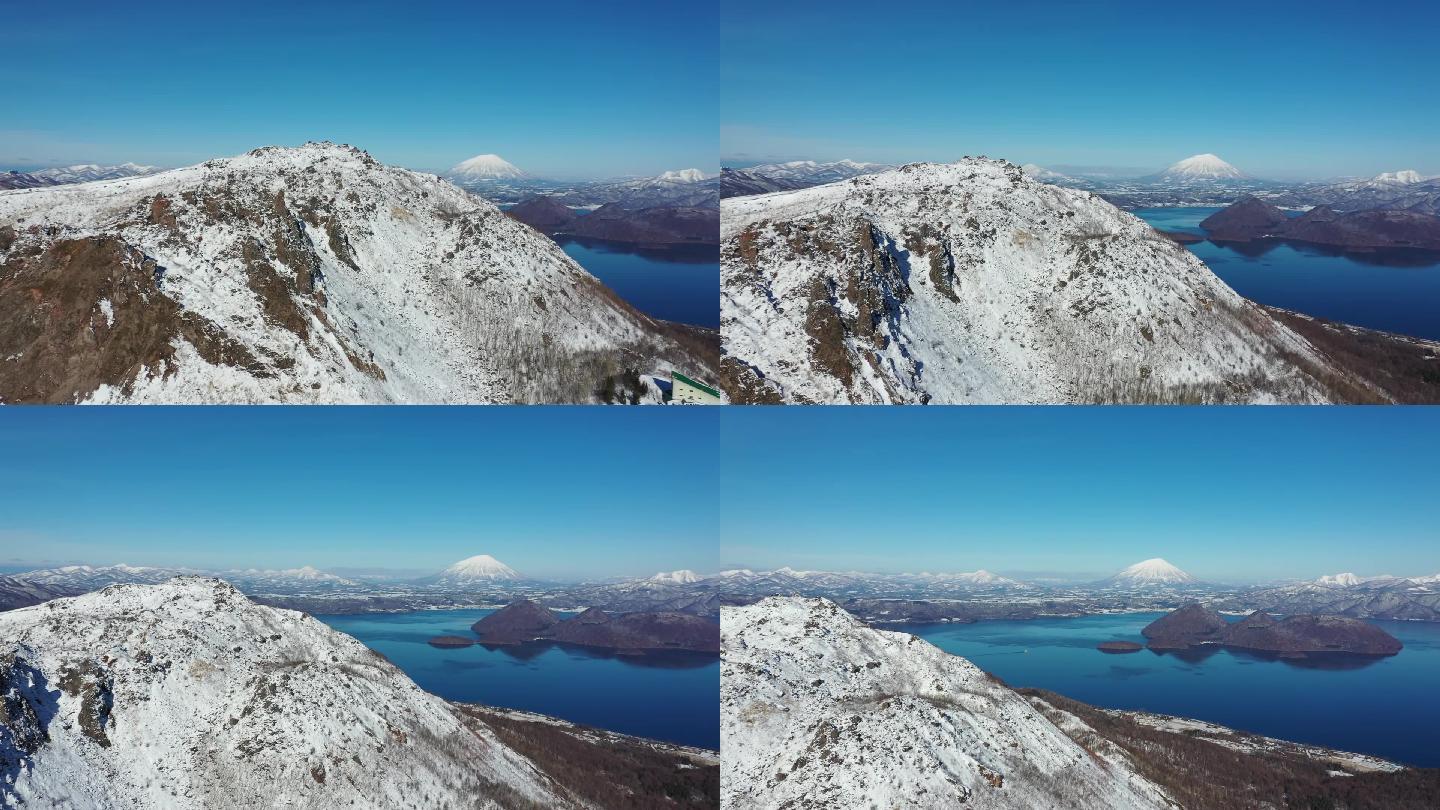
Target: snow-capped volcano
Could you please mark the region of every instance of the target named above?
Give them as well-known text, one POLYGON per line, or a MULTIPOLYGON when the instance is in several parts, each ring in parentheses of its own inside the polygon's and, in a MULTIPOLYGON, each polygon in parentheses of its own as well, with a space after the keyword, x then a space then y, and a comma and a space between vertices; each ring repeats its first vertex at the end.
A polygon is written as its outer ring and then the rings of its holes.
POLYGON ((1384 172, 1372 178, 1369 182, 1374 185, 1408 185, 1420 183, 1427 179, 1414 170, 1402 170, 1393 172, 1384 172))
POLYGON ((1161 558, 1152 558, 1131 565, 1106 580, 1104 583, 1115 586, 1127 586, 1144 587, 1148 586, 1188 584, 1198 582, 1194 577, 1161 558))
POLYGON ((522 579, 520 574, 491 555, 481 554, 459 561, 449 566, 432 579, 439 584, 458 584, 509 581, 522 579))
POLYGON ((1359 584, 1364 580, 1353 573, 1346 572, 1333 575, 1325 575, 1314 580, 1314 584, 1330 587, 1351 587, 1359 584))
POLYGON ((1153 177, 1159 181, 1181 182, 1190 181, 1207 181, 1231 179, 1244 179, 1248 177, 1245 173, 1213 154, 1206 153, 1192 156, 1177 162, 1153 177))
POLYGON ((694 168, 665 171, 656 179, 666 182, 691 183, 700 182, 708 178, 702 170, 694 168))
POLYGON ((734 402, 871 403, 1320 402, 1345 396, 1332 380, 1355 381, 1305 340, 1230 288, 1190 251, 1091 193, 1041 183, 1003 160, 968 159, 952 164, 916 164, 818 187, 722 200, 721 237, 722 384, 734 402))
POLYGON ((574 806, 535 765, 486 728, 467 723, 446 701, 425 692, 382 656, 305 614, 259 606, 219 579, 184 578, 153 586, 119 586, 0 615, 0 684, 6 707, 0 715, 0 757, 9 765, 0 784, 0 805, 113 809, 146 807, 191 808, 234 807, 391 808, 553 806, 574 806))
POLYGON ((648 579, 649 581, 656 582, 674 584, 688 584, 700 581, 703 578, 695 572, 687 569, 682 569, 675 571, 658 573, 648 579))
POLYGON ((482 154, 468 159, 457 164, 450 169, 449 176, 457 180, 466 181, 504 179, 519 179, 527 177, 526 173, 496 154, 482 154))
POLYGON ((593 401, 604 380, 629 367, 642 374, 665 373, 672 366, 707 379, 706 362, 662 324, 636 311, 567 256, 553 241, 436 176, 383 166, 358 148, 311 142, 296 148, 268 147, 230 158, 143 177, 0 193, 0 309, 10 321, 40 324, 34 329, 0 331, 0 402, 324 403, 593 401))
POLYGON ((722 748, 721 794, 724 807, 809 809, 850 807, 1117 808, 1173 808, 1160 788, 1142 776, 1120 748, 1104 745, 1083 747, 1071 738, 1089 730, 1076 717, 1064 732, 1025 699, 963 658, 952 656, 910 634, 873 630, 833 603, 823 599, 770 598, 745 608, 722 608, 721 734, 722 748))

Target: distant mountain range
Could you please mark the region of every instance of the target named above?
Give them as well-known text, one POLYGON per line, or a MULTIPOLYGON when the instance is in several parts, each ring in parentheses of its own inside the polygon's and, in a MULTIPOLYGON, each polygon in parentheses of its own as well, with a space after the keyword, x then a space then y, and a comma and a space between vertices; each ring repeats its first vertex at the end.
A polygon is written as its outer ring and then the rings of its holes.
POLYGON ((511 205, 538 197, 551 199, 569 208, 596 208, 610 204, 628 210, 660 207, 713 208, 718 206, 720 180, 698 169, 690 168, 666 171, 656 176, 587 181, 573 181, 535 176, 520 169, 497 155, 487 154, 471 158, 456 165, 442 175, 450 182, 500 205, 511 205))
POLYGON ((161 167, 141 165, 127 162, 118 165, 80 164, 26 172, 12 171, 0 175, 0 190, 8 189, 29 188, 90 182, 148 175, 164 171, 161 167))

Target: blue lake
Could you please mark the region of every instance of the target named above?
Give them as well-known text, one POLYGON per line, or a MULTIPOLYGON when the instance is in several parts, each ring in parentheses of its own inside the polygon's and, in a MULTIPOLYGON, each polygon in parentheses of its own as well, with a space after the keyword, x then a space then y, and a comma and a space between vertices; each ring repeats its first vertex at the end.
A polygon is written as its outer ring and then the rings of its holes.
POLYGON ((469 626, 493 610, 454 610, 316 617, 324 623, 354 637, 384 655, 423 688, 446 699, 526 710, 627 734, 719 750, 719 657, 676 653, 639 658, 619 657, 581 648, 544 645, 517 647, 445 649, 432 648, 426 641, 438 635, 474 636, 469 626))
POLYGON ((1155 712, 1199 719, 1263 735, 1374 755, 1417 766, 1440 767, 1440 702, 1435 695, 1440 679, 1440 624, 1413 622, 1373 622, 1404 642, 1405 649, 1394 657, 1339 660, 1320 666, 1264 658, 1218 649, 1197 660, 1143 650, 1132 654, 1107 654, 1094 649, 1098 642, 1110 640, 1144 641, 1139 631, 1162 613, 1148 613, 1018 621, 998 621, 964 625, 908 626, 904 628, 951 653, 965 657, 1012 686, 1043 688, 1100 707, 1155 712))
MULTIPOLYGON (((1440 339, 1440 253, 1403 250, 1368 253, 1345 253, 1320 247, 1267 240, 1259 243, 1218 245, 1208 241, 1187 246, 1233 289, 1251 300, 1337 321, 1417 337, 1440 339)), ((1189 208, 1141 208, 1132 212, 1158 229, 1205 235, 1198 223, 1221 208, 1193 207, 1189 208)))
POLYGON ((710 328, 718 328, 720 286, 718 246, 679 246, 669 249, 646 250, 622 244, 560 236, 557 240, 564 252, 617 293, 631 305, 652 317, 710 328))

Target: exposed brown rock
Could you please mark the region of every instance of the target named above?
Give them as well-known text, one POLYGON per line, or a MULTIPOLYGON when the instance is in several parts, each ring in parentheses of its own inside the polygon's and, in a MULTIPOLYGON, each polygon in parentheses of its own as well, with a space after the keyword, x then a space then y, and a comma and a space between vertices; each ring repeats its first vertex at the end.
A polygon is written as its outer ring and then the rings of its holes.
POLYGON ((241 368, 261 376, 268 372, 246 348, 227 337, 218 326, 187 310, 163 293, 156 279, 156 264, 114 236, 51 241, 32 256, 16 256, 0 265, 0 310, 7 314, 0 322, 0 357, 11 358, 0 363, 0 401, 15 403, 69 403, 84 399, 104 384, 129 391, 143 368, 151 374, 174 372, 174 341, 179 338, 190 342, 207 362, 241 368), (101 301, 109 302, 111 317, 105 315, 101 301))

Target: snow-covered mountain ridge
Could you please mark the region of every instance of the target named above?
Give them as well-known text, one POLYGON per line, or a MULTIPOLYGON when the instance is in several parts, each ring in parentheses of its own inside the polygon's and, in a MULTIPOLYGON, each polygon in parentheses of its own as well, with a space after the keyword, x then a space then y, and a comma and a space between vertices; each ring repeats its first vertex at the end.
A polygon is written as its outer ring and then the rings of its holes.
POLYGON ((1046 807, 1171 808, 1163 790, 1140 775, 1127 757, 1113 748, 1084 749, 1022 697, 961 658, 946 653, 910 634, 872 630, 831 602, 816 599, 772 598, 748 607, 722 609, 722 799, 726 806, 753 808, 938 807, 1040 808, 1046 807))
POLYGON ((1138 219, 1088 192, 1042 184, 1004 161, 968 159, 952 164, 919 164, 808 189, 722 200, 722 378, 733 402, 858 403, 1321 402, 1344 398, 1355 389, 1373 392, 1259 307, 1236 294, 1192 254, 1138 219))
POLYGON ((358 148, 313 142, 297 148, 265 147, 240 156, 137 178, 0 193, 0 305, 12 325, 0 331, 0 401, 76 402, 486 402, 591 401, 600 382, 631 367, 643 374, 678 368, 711 379, 699 349, 625 303, 542 235, 504 215, 496 207, 433 176, 383 166, 358 148))
POLYGON ((548 806, 574 806, 532 763, 484 729, 465 722, 448 703, 421 690, 395 667, 357 641, 303 614, 258 606, 220 580, 187 578, 156 586, 119 586, 0 615, 0 680, 7 693, 7 710, 0 722, 0 753, 12 765, 0 786, 3 803, 95 808, 326 807, 503 807, 524 799, 548 806))

